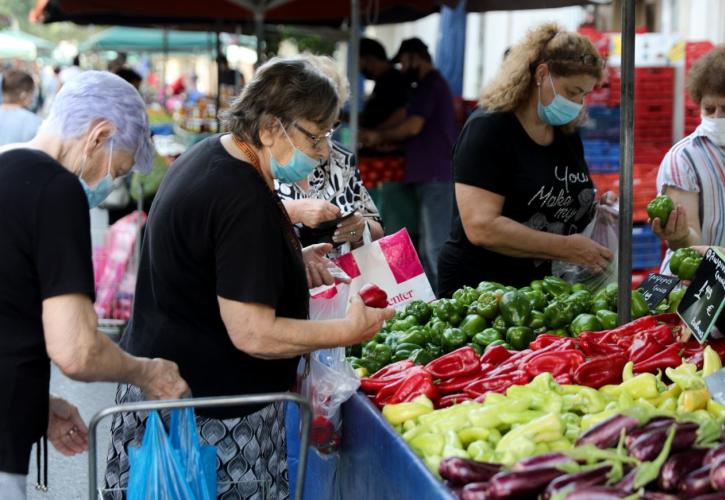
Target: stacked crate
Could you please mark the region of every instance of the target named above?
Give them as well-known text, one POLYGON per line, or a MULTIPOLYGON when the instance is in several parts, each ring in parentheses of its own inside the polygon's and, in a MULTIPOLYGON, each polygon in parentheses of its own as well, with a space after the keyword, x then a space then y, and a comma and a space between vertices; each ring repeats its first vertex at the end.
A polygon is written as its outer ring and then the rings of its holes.
POLYGON ((581 129, 581 133, 585 156, 590 172, 599 174, 604 173, 614 173, 619 172, 619 132, 620 124, 619 109, 600 105, 590 105, 588 109, 588 119, 581 129))
MULTIPOLYGON (((687 42, 685 46, 685 74, 688 75, 693 63, 713 48, 713 44, 707 40, 702 42, 687 42)), ((686 87, 685 90, 685 100, 684 127, 685 135, 689 135, 696 129, 700 122, 700 109, 698 105, 692 101, 686 87)))

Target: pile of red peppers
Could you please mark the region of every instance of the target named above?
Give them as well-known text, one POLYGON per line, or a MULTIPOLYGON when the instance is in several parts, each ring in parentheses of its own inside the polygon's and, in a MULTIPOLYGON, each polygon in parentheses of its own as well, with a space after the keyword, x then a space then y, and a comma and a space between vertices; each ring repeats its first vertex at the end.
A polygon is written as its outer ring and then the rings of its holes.
MULTIPOLYGON (((641 318, 614 329, 596 332, 584 332, 574 339, 543 333, 530 343, 530 348, 522 351, 510 351, 499 345, 491 346, 479 357, 471 347, 463 347, 432 361, 424 366, 417 366, 407 360, 388 365, 371 376, 361 379, 361 389, 370 396, 378 407, 409 401, 420 395, 425 395, 440 409, 465 400, 481 400, 488 391, 503 393, 512 385, 524 385, 540 373, 549 372, 559 384, 575 384, 598 388, 605 385, 621 383, 623 366, 630 361, 634 362, 634 373, 651 372, 680 365, 684 360, 702 367, 704 347, 694 340, 684 343, 678 341, 681 324, 676 314, 662 314, 641 318)), ((723 358, 725 354, 725 339, 708 342, 710 346, 723 358)))

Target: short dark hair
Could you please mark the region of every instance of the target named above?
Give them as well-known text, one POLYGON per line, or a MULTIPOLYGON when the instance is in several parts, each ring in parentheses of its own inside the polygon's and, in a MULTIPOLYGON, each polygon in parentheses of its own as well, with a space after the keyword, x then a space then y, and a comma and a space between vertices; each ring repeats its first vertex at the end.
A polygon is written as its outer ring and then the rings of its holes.
POLYGON ((706 95, 710 95, 725 96, 725 44, 714 48, 708 52, 694 63, 687 77, 687 87, 693 101, 699 105, 702 99, 706 95))
POLYGON ((388 58, 385 49, 381 43, 376 40, 369 38, 361 38, 359 47, 360 57, 372 57, 381 61, 388 61, 388 58))
POLYGON ((427 46, 420 38, 414 37, 402 41, 399 49, 396 55, 393 59, 394 62, 400 62, 401 54, 406 54, 417 55, 424 60, 430 63, 432 59, 427 46))
POLYGON ((323 127, 330 126, 337 117, 340 103, 334 82, 319 71, 303 56, 292 59, 274 58, 259 68, 252 79, 244 88, 241 94, 222 117, 225 129, 260 149, 262 145, 259 136, 261 129, 269 118, 278 118, 285 127, 297 120, 308 120, 323 127))
POLYGON ((31 75, 26 72, 19 70, 9 70, 4 72, 2 80, 2 92, 5 100, 12 103, 20 101, 23 92, 32 94, 35 87, 35 83, 31 75))
POLYGON ((139 73, 132 69, 127 67, 121 67, 114 71, 115 74, 133 85, 136 83, 142 82, 143 78, 139 73))

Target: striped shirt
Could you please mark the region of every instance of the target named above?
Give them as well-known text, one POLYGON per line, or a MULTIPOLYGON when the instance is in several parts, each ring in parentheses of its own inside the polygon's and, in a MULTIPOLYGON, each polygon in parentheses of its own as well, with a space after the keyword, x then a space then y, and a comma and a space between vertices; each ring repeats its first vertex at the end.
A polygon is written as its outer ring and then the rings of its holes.
MULTIPOLYGON (((701 226, 702 244, 725 246, 725 150, 715 144, 703 134, 700 126, 691 134, 674 145, 662 160, 657 178, 658 192, 662 192, 666 185, 688 192, 699 193, 699 215, 701 226)), ((668 250, 661 270, 667 271, 671 251, 668 250)))

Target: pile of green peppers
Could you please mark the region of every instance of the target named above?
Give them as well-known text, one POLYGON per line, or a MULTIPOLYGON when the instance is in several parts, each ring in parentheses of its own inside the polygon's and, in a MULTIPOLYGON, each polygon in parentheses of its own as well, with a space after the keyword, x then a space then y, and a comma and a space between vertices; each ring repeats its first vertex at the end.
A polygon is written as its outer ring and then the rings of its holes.
POLYGON ((702 261, 702 257, 697 251, 692 248, 686 247, 688 248, 680 248, 674 252, 670 260, 670 271, 682 280, 692 280, 702 261))

